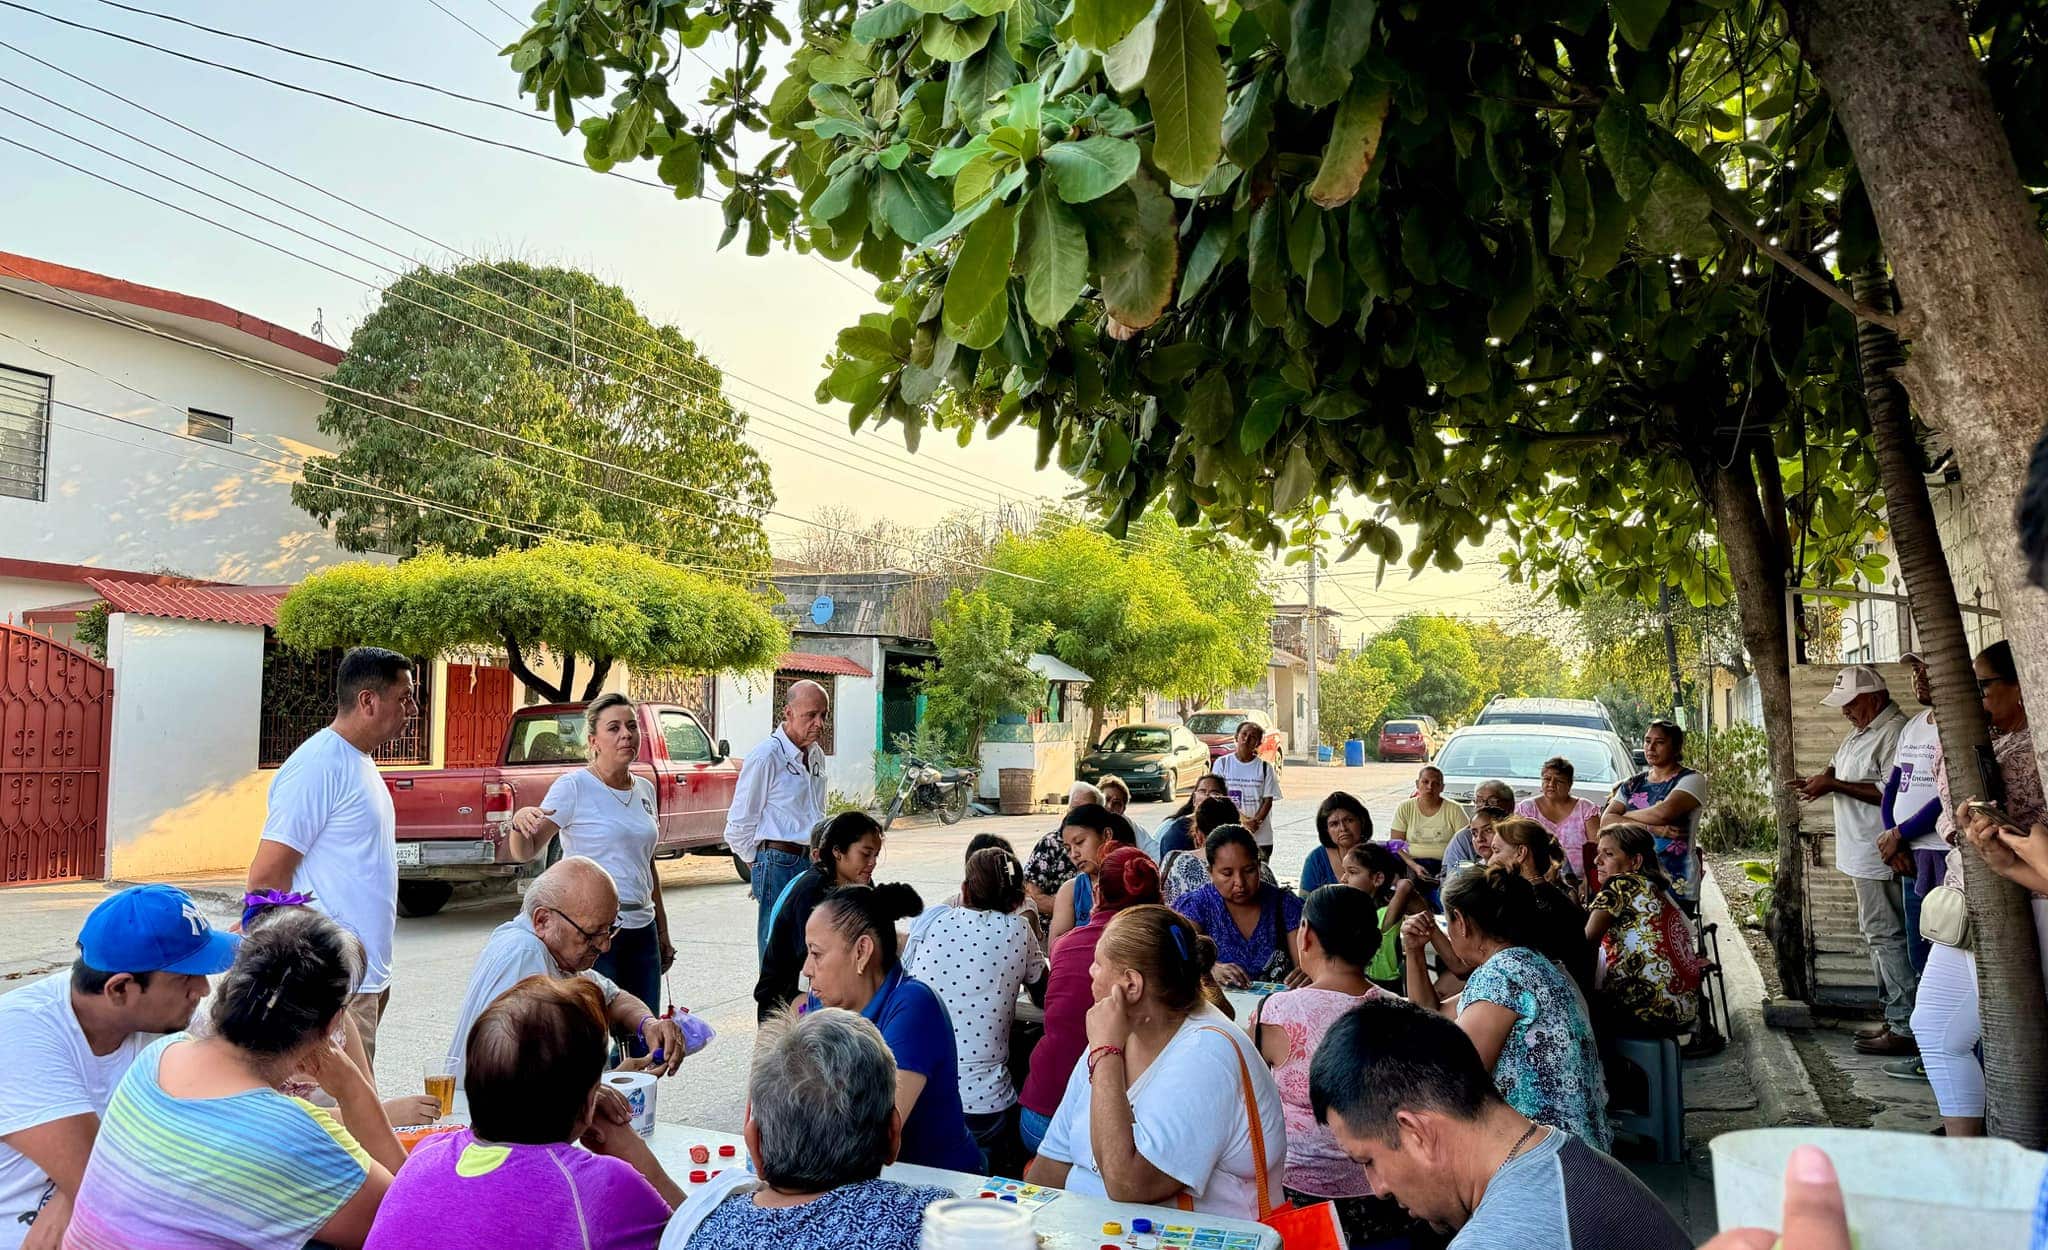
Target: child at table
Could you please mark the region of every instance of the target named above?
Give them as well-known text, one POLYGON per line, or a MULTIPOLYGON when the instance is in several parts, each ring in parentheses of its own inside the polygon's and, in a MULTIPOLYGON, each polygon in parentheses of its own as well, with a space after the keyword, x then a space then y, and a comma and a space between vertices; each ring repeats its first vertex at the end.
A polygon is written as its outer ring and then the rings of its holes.
POLYGON ((1362 842, 1348 850, 1339 883, 1362 891, 1374 899, 1379 937, 1373 957, 1365 970, 1367 979, 1382 989, 1401 994, 1405 986, 1403 958, 1399 935, 1400 923, 1407 915, 1428 911, 1428 904, 1416 888, 1401 857, 1378 843, 1362 842))

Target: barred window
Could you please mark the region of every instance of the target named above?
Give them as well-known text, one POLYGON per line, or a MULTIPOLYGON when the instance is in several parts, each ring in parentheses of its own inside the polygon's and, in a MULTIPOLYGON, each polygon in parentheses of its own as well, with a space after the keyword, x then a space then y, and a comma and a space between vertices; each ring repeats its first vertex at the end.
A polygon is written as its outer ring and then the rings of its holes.
MULTIPOLYGON (((306 653, 280 645, 273 631, 266 630, 260 705, 259 767, 280 767, 295 749, 333 720, 336 708, 335 689, 337 671, 344 652, 339 648, 306 653)), ((422 657, 413 657, 419 711, 393 740, 372 753, 379 764, 418 765, 431 763, 432 663, 422 657)))
POLYGON ((231 417, 198 409, 188 409, 186 436, 224 444, 232 444, 234 423, 231 417))
POLYGON ((49 375, 0 366, 0 495, 41 501, 45 496, 52 379, 49 375))

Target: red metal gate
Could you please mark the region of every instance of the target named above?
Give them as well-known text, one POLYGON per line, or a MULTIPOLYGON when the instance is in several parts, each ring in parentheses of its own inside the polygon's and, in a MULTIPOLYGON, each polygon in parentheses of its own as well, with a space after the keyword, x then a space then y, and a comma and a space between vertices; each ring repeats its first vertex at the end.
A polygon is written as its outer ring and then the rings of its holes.
POLYGON ((103 876, 114 681, 112 670, 77 651, 24 629, 0 624, 0 886, 103 876))
POLYGON ((496 763, 513 711, 513 678, 509 669, 494 666, 450 664, 447 668, 447 686, 444 696, 446 712, 446 768, 479 767, 496 763))

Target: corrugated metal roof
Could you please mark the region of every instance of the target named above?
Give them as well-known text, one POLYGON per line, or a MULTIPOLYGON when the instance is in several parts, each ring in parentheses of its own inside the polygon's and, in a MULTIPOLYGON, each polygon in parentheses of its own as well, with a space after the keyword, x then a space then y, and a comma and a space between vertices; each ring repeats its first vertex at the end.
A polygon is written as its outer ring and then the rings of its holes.
POLYGON ((172 619, 257 626, 276 626, 278 605, 292 587, 286 586, 171 586, 104 578, 88 578, 85 582, 105 600, 112 611, 172 619))
POLYGON ((814 675, 872 677, 873 673, 868 668, 853 660, 837 656, 803 652, 788 652, 783 655, 777 666, 777 671, 814 675))
POLYGON ((1092 677, 1054 656, 1041 653, 1035 653, 1027 659, 1027 666, 1035 673, 1049 681, 1080 683, 1092 683, 1092 677))

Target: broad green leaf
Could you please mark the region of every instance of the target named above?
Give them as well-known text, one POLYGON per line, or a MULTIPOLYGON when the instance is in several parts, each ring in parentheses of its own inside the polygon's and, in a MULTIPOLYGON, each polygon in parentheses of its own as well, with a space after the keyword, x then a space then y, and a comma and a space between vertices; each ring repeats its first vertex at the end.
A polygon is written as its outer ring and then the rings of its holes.
POLYGON ((919 241, 919 246, 926 248, 934 247, 957 234, 980 219, 1000 202, 992 188, 969 203, 961 207, 939 228, 919 241))
POLYGON ((1075 0, 1062 24, 1063 33, 1084 49, 1104 52, 1125 37, 1154 8, 1154 0, 1075 0))
POLYGON ((1504 342, 1513 339, 1525 323, 1534 308, 1536 297, 1535 262, 1531 242, 1525 230, 1515 229, 1492 261, 1497 275, 1492 290, 1493 302, 1488 314, 1488 333, 1504 342))
POLYGON ((840 331, 837 337, 837 348, 846 354, 868 360, 886 360, 893 361, 899 358, 899 352, 890 334, 886 330, 863 324, 849 327, 840 331))
POLYGON ((985 318, 991 305, 1000 306, 1015 255, 1017 239, 1016 212, 1008 205, 994 204, 967 228, 946 280, 943 312, 945 330, 967 346, 985 346, 995 340, 993 335, 978 345, 968 330, 977 320, 985 318))
POLYGON ((855 195, 864 190, 868 172, 857 165, 847 169, 831 181, 809 208, 808 213, 813 221, 823 223, 837 220, 852 206, 855 195))
POLYGON ((1041 127, 1043 100, 1043 89, 1037 82, 1025 82, 1011 88, 1007 94, 1010 102, 1010 107, 1005 119, 1005 125, 1027 134, 1038 131, 1041 127))
POLYGON ((1391 104, 1391 93, 1385 84, 1367 78, 1356 79, 1337 109, 1316 177, 1309 189, 1309 199, 1324 209, 1334 208, 1349 201, 1355 195, 1372 165, 1391 104))
POLYGON ((1049 175, 1061 198, 1071 205, 1093 200, 1126 183, 1137 169, 1141 153, 1137 144, 1105 135, 1097 135, 1083 140, 1062 142, 1047 148, 1043 154, 1049 175))
POLYGON ((1315 475, 1309 460, 1306 439, 1297 437, 1282 463, 1274 488, 1274 509, 1280 513, 1290 513, 1306 501, 1314 485, 1315 475))
POLYGON ((1145 92, 1154 119, 1153 161, 1174 182, 1192 186, 1202 183, 1221 155, 1221 125, 1227 101, 1225 78, 1213 20, 1203 0, 1161 0, 1154 43, 1145 78, 1145 92))
POLYGON ((1595 120, 1595 141, 1602 159, 1613 177, 1614 185, 1624 198, 1633 204, 1649 193, 1651 183, 1658 171, 1658 162, 1652 148, 1647 124, 1639 107, 1611 95, 1603 104, 1595 120))
POLYGON ((992 16, 1009 10, 1012 6, 1014 0, 964 0, 967 8, 977 15, 992 16))
POLYGON ((990 148, 999 153, 1020 159, 1037 153, 1033 135, 1012 125, 1003 125, 990 132, 988 138, 990 148))
POLYGON ((1377 0, 1293 0, 1291 6, 1291 44, 1286 63, 1289 99, 1308 107, 1321 107, 1338 101, 1350 84, 1353 70, 1367 53, 1377 13, 1377 0))
POLYGON ((972 160, 991 150, 987 135, 976 135, 964 145, 944 148, 934 152, 927 164, 929 172, 933 177, 951 177, 957 174, 972 160))
POLYGON ((1025 306, 1033 320, 1047 327, 1058 325, 1087 284, 1089 257, 1087 236, 1081 222, 1048 183, 1042 182, 1024 202, 1019 245, 1025 284, 1025 306))
POLYGON ((1592 219, 1585 246, 1580 258, 1579 273, 1581 277, 1596 280, 1605 276, 1619 260, 1627 240, 1631 216, 1630 210, 1605 169, 1596 165, 1587 170, 1592 219))
POLYGON ((1182 275, 1178 306, 1184 307, 1199 294, 1235 240, 1235 227, 1230 217, 1219 215, 1210 222, 1190 252, 1182 275))
POLYGON ((1384 251, 1373 216, 1373 206, 1363 202, 1354 202, 1351 206, 1347 232, 1347 253, 1350 265, 1374 296, 1381 299, 1390 298, 1393 292, 1393 279, 1387 267, 1384 251))
POLYGON ((935 60, 950 62, 961 61, 975 54, 988 44, 996 22, 993 16, 973 18, 963 22, 955 22, 939 14, 925 16, 919 46, 935 60))
MULTIPOLYGON (((1309 272, 1305 297, 1305 307, 1311 318, 1324 327, 1334 326, 1343 317, 1345 280, 1343 265, 1335 247, 1326 239, 1321 246, 1309 272)), ((1326 233, 1330 226, 1325 222, 1320 225, 1319 233, 1326 233)))
POLYGON ((1548 249, 1552 254, 1568 259, 1576 259, 1582 254, 1593 223, 1591 194, 1583 162, 1576 150, 1567 150, 1560 155, 1558 166, 1553 173, 1548 210, 1548 249))
POLYGON ((1710 255, 1719 249, 1721 239, 1711 224, 1712 202, 1705 188, 1674 161, 1659 168, 1638 216, 1638 236, 1645 248, 1654 253, 1696 257, 1710 255))
POLYGON ((874 68, 858 57, 840 55, 814 58, 809 64, 807 72, 814 81, 845 85, 855 84, 875 76, 874 68))
POLYGON ((1419 283, 1426 286, 1435 285, 1439 279, 1428 220, 1419 206, 1409 208, 1404 214, 1400 226, 1402 264, 1419 283))
POLYGON ((529 40, 518 47, 510 61, 510 68, 516 72, 523 73, 541 62, 547 54, 547 46, 539 41, 529 40))
POLYGON ((1637 50, 1648 50, 1654 41, 1657 31, 1669 8, 1671 0, 1609 0, 1609 6, 1616 25, 1625 39, 1637 50))
POLYGON ((702 163, 698 139, 692 134, 679 134, 657 164, 657 176, 665 183, 673 187, 678 198, 687 199, 693 198, 701 191, 702 163))
POLYGON ((1113 476, 1121 471, 1129 464, 1133 450, 1130 438, 1119 422, 1113 418, 1104 418, 1098 422, 1094 444, 1097 454, 1089 466, 1107 476, 1113 476))
POLYGON ((940 186, 912 164, 898 169, 881 171, 875 191, 881 212, 891 231, 908 244, 915 245, 944 225, 950 216, 944 192, 940 186))
POLYGON ((1279 195, 1272 195, 1254 212, 1250 227, 1248 262, 1248 281, 1255 290, 1278 291, 1284 289, 1287 280, 1283 265, 1287 223, 1284 200, 1279 195))
POLYGON ((1199 443, 1213 444, 1222 440, 1231 430, 1236 407, 1229 381, 1222 370, 1213 370, 1202 375, 1191 388, 1182 417, 1183 424, 1199 443))
POLYGON ((988 195, 1014 162, 1010 159, 990 152, 975 158, 962 168, 953 180, 952 198, 955 209, 961 209, 988 195))
POLYGON ((1114 218, 1114 231, 1125 243, 1115 254, 1093 251, 1104 305, 1118 322, 1135 329, 1150 325, 1163 313, 1171 298, 1179 262, 1173 203, 1155 179, 1141 170, 1122 188, 1089 206, 1106 208, 1114 218))
POLYGON ((917 25, 921 15, 919 10, 904 0, 886 0, 886 2, 861 14, 852 24, 851 33, 854 40, 863 43, 872 43, 901 36, 917 25))
POLYGON ((957 124, 967 129, 975 129, 992 101, 1019 81, 1017 65, 1002 42, 991 40, 982 50, 966 60, 950 65, 945 85, 944 123, 957 124))
POLYGON ((1159 12, 1154 9, 1135 25, 1129 33, 1103 53, 1103 73, 1117 92, 1131 92, 1143 82, 1152 55, 1159 12))
POLYGON ((1278 431, 1295 396, 1290 392, 1282 390, 1268 393, 1255 399, 1245 412, 1238 433, 1239 450, 1246 456, 1256 456, 1278 431))
POLYGON ((902 168, 912 149, 907 142, 899 141, 878 154, 877 161, 883 169, 892 171, 902 168))
POLYGON ((1317 259, 1324 250, 1326 242, 1321 227, 1324 214, 1309 204, 1292 205, 1293 215, 1289 224, 1287 236, 1287 253, 1293 272, 1304 279, 1308 277, 1317 259))
POLYGON ((1056 100, 1064 96, 1083 81, 1092 76, 1100 67, 1099 53, 1077 44, 1069 49, 1048 96, 1048 100, 1056 100))
POLYGON ((1266 69, 1256 75, 1250 84, 1240 89, 1226 112, 1223 127, 1223 147, 1235 165, 1247 169, 1252 168, 1267 151, 1273 122, 1273 104, 1278 91, 1278 70, 1266 69))

